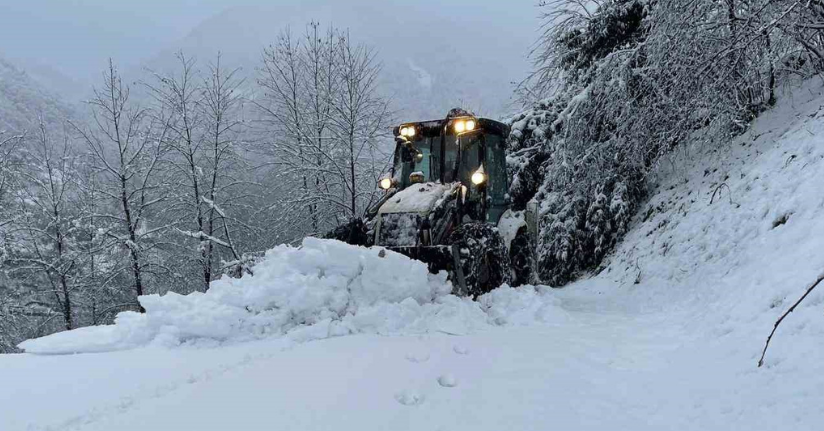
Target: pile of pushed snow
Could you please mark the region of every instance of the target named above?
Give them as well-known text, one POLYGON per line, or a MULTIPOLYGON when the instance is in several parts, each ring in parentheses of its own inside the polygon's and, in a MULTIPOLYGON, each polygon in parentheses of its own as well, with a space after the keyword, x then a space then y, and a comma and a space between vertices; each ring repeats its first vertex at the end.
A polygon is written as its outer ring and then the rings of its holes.
POLYGON ((30 353, 53 354, 120 350, 149 345, 173 346, 191 344, 235 342, 284 335, 297 342, 356 333, 400 334, 435 332, 463 334, 489 324, 490 316, 494 315, 493 324, 508 323, 502 314, 511 315, 516 322, 524 320, 518 313, 532 313, 540 320, 544 312, 513 297, 546 296, 545 307, 552 307, 554 298, 533 288, 512 289, 505 287, 510 292, 488 297, 478 303, 450 295, 451 287, 444 273, 430 275, 425 264, 379 247, 371 248, 356 247, 332 240, 306 238, 301 247, 280 246, 267 252, 266 257, 254 267, 254 274, 238 279, 225 277, 214 282, 206 293, 149 295, 138 298, 147 313, 124 312, 118 315, 114 325, 83 328, 24 342, 19 347, 30 353))

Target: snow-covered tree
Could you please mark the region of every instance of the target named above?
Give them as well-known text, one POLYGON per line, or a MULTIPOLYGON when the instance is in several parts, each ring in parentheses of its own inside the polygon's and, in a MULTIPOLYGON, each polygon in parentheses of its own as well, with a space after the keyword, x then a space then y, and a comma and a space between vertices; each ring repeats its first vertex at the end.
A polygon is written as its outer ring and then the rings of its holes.
POLYGON ((319 234, 352 218, 360 217, 374 196, 378 174, 384 169, 389 157, 379 143, 389 129, 389 114, 386 101, 378 94, 377 83, 380 66, 369 46, 352 44, 348 36, 333 28, 321 33, 318 23, 308 25, 305 35, 297 38, 288 30, 280 35, 276 43, 265 50, 257 82, 265 93, 256 105, 260 108, 265 135, 262 148, 271 158, 279 202, 274 211, 278 213, 277 224, 296 237, 319 234))
POLYGON ((11 260, 15 272, 22 273, 35 290, 32 302, 62 315, 65 329, 74 329, 79 277, 77 275, 81 254, 74 237, 74 229, 80 222, 80 215, 72 204, 77 190, 75 156, 69 152, 68 137, 59 145, 55 144, 45 124, 41 122, 30 156, 28 169, 22 171, 24 186, 18 191, 19 213, 14 222, 15 250, 11 260))
MULTIPOLYGON (((167 224, 153 224, 151 220, 154 211, 168 200, 168 180, 160 171, 168 148, 166 144, 170 129, 168 121, 149 116, 148 111, 130 101, 130 87, 123 83, 112 61, 105 73, 102 87, 95 90, 94 97, 90 102, 94 121, 94 128, 75 127, 91 153, 94 166, 100 176, 99 194, 106 203, 100 207, 101 212, 94 216, 112 221, 104 233, 111 244, 122 247, 127 255, 127 262, 124 269, 129 273, 135 297, 147 293, 149 273, 163 266, 163 262, 155 253, 163 235, 171 227, 167 224)), ((135 303, 136 307, 143 312, 142 306, 135 303)))
MULTIPOLYGON (((221 64, 219 53, 215 63, 209 65, 205 75, 196 69, 196 62, 179 52, 179 73, 169 76, 155 74, 155 82, 148 84, 156 102, 154 114, 158 121, 167 121, 169 126, 168 143, 171 150, 166 159, 172 171, 172 191, 174 198, 167 202, 168 211, 173 219, 177 232, 184 237, 184 249, 191 249, 200 268, 200 290, 205 291, 215 277, 221 251, 226 251, 231 262, 240 259, 238 247, 232 240, 229 227, 230 221, 219 207, 234 204, 238 197, 235 189, 240 190, 243 182, 237 173, 244 170, 244 161, 238 149, 240 125, 239 113, 241 102, 239 87, 243 81, 237 78, 237 70, 225 70, 221 64)), ((182 265, 188 265, 190 260, 183 258, 182 265)))
POLYGON ((337 186, 342 189, 341 200, 338 205, 346 209, 342 216, 350 219, 362 217, 369 206, 378 196, 376 185, 390 160, 390 152, 381 141, 387 139, 390 120, 387 101, 378 95, 377 86, 381 65, 376 61, 375 51, 366 45, 357 45, 351 42, 348 33, 339 40, 336 54, 339 66, 340 88, 333 101, 332 132, 336 142, 335 160, 342 161, 335 164, 337 175, 337 186))
POLYGON ((207 254, 214 261, 215 249, 220 248, 219 256, 228 256, 222 264, 221 270, 226 271, 228 262, 234 265, 245 260, 242 246, 234 240, 230 224, 236 226, 247 238, 255 235, 259 232, 227 212, 231 209, 241 212, 253 212, 252 203, 243 200, 255 194, 250 189, 259 189, 256 183, 246 180, 249 164, 243 156, 246 150, 242 137, 244 129, 241 119, 243 99, 238 89, 244 82, 237 77, 237 69, 225 69, 218 54, 216 61, 208 66, 208 74, 203 83, 203 113, 205 124, 204 164, 206 169, 206 188, 201 200, 207 207, 207 226, 204 237, 208 239, 207 254))

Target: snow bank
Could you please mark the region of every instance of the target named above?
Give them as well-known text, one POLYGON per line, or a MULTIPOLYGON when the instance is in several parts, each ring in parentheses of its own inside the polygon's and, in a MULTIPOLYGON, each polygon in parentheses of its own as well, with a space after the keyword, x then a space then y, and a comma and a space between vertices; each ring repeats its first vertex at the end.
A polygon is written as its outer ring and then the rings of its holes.
MULTIPOLYGON (((754 366, 775 322, 824 270, 824 129, 824 88, 819 80, 812 80, 782 98, 777 107, 757 118, 748 131, 731 142, 721 145, 696 139, 688 149, 662 164, 660 188, 642 210, 639 218, 598 278, 613 280, 622 287, 623 295, 639 307, 689 313, 693 332, 701 331, 710 340, 741 337, 741 349, 750 356, 743 360, 754 366)), ((766 360, 768 368, 783 363, 787 366, 814 370, 824 358, 821 342, 824 330, 821 305, 824 301, 824 288, 818 287, 782 324, 772 341, 766 360)), ((587 287, 587 281, 569 287, 587 287)))
POLYGON ((451 287, 444 273, 430 275, 425 264, 379 247, 367 248, 352 246, 337 241, 307 238, 300 247, 281 246, 269 251, 263 260, 254 267, 254 274, 238 279, 225 277, 214 282, 207 293, 149 295, 138 298, 147 313, 124 312, 118 315, 114 325, 83 328, 24 342, 19 346, 28 353, 57 354, 121 350, 150 345, 171 347, 183 344, 191 345, 246 341, 275 336, 286 336, 298 342, 356 333, 399 334, 438 332, 464 334, 488 325, 492 316, 492 324, 506 323, 504 309, 519 310, 512 302, 532 301, 537 293, 534 288, 513 289, 508 293, 497 293, 478 303, 450 295, 451 287), (499 307, 495 298, 506 298, 499 307), (524 297, 515 301, 512 295, 524 297))

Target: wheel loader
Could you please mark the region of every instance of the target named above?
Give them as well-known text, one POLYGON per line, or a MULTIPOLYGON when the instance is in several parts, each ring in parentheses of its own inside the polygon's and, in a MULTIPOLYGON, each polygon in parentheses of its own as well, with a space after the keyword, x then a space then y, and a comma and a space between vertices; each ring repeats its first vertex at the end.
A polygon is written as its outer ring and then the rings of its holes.
POLYGON ((396 144, 392 168, 377 184, 384 192, 382 198, 368 210, 365 220, 356 220, 328 235, 349 242, 383 247, 427 263, 431 272, 447 270, 458 295, 476 297, 503 284, 518 285, 529 281, 533 258, 534 240, 537 230, 534 207, 517 213, 510 209, 505 143, 509 130, 507 125, 493 120, 477 117, 462 109, 452 109, 444 119, 428 121, 403 123, 393 129, 396 144))

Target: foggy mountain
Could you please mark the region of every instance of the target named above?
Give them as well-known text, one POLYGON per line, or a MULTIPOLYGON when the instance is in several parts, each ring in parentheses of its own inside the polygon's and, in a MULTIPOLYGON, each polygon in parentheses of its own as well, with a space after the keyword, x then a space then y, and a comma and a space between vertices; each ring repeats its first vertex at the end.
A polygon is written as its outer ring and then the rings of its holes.
POLYGON ((299 36, 310 21, 350 30, 352 39, 375 47, 378 59, 383 63, 382 91, 393 103, 401 118, 426 119, 442 117, 451 107, 462 106, 487 117, 497 117, 505 113, 512 94, 513 83, 523 78, 528 68, 525 55, 534 35, 530 7, 513 13, 501 6, 483 6, 500 9, 501 23, 457 19, 462 14, 471 13, 474 7, 466 5, 441 5, 437 14, 427 7, 400 7, 390 4, 375 7, 374 3, 361 1, 347 4, 324 5, 319 2, 309 2, 298 5, 248 6, 233 7, 201 23, 184 38, 144 63, 144 68, 159 71, 168 71, 178 64, 174 56, 178 50, 197 58, 201 65, 214 59, 218 51, 222 53, 224 64, 231 67, 240 66, 251 81, 260 62, 261 49, 275 41, 278 34, 288 27, 299 36), (519 34, 513 34, 512 18, 504 15, 519 13, 526 22, 519 34))
POLYGON ((37 124, 37 118, 42 116, 44 122, 54 127, 58 127, 61 122, 74 117, 75 107, 65 101, 51 86, 45 71, 41 74, 36 73, 32 74, 0 56, 0 131, 5 131, 9 133, 21 133, 28 130, 32 130, 37 124))

